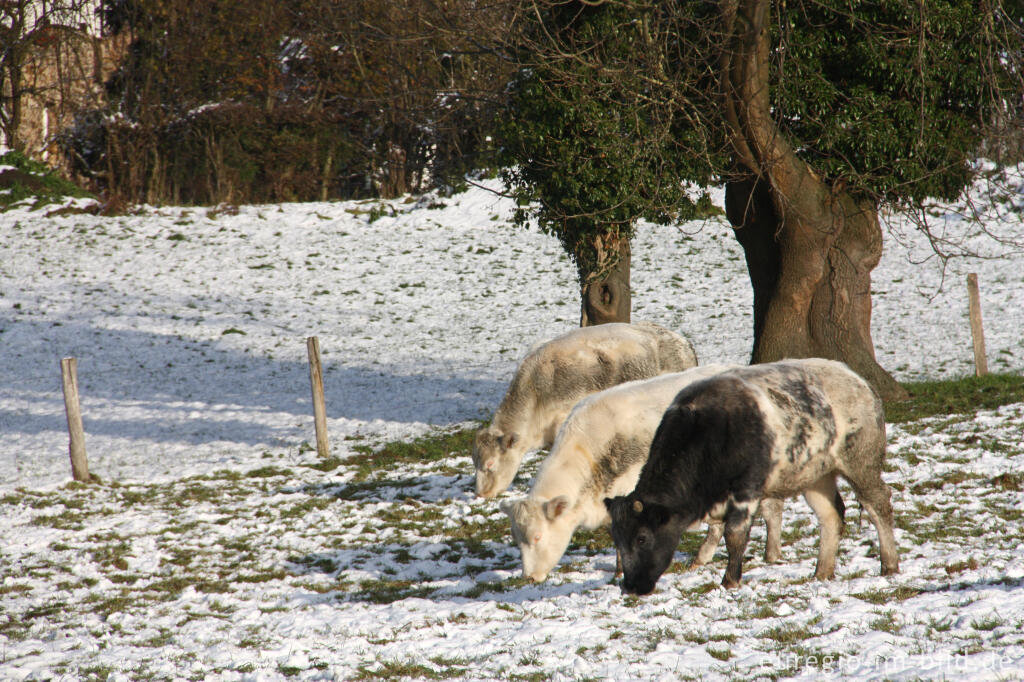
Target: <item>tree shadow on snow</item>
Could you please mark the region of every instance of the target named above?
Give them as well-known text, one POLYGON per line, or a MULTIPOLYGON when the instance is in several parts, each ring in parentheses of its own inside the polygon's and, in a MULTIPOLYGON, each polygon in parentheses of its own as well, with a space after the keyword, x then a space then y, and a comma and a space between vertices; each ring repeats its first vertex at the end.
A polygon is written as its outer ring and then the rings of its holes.
MULTIPOLYGON (((155 441, 196 444, 225 441, 249 445, 291 442, 313 427, 309 370, 307 362, 263 357, 247 351, 232 333, 216 340, 200 340, 133 330, 96 328, 84 321, 0 320, 0 404, 28 403, 27 407, 0 409, 0 430, 8 439, 66 429, 58 359, 67 356, 78 357, 78 379, 86 433, 155 441)), ((411 373, 408 369, 374 364, 370 357, 365 364, 341 364, 324 355, 324 378, 327 419, 436 424, 446 424, 478 418, 493 409, 505 388, 501 381, 435 372, 411 373)), ((305 340, 297 337, 293 342, 304 350, 305 340)), ((414 356, 405 365, 416 365, 414 356)))

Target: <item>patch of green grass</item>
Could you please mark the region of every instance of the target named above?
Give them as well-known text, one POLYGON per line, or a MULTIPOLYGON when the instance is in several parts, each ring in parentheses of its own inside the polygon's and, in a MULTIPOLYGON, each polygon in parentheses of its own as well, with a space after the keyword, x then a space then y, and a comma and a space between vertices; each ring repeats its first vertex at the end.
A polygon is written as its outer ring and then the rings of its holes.
POLYGON ((16 593, 24 593, 31 592, 33 588, 29 585, 25 584, 13 583, 11 584, 0 584, 0 595, 16 593))
POLYGON ((388 604, 408 598, 418 598, 425 597, 433 592, 435 588, 424 585, 419 582, 407 580, 393 580, 375 579, 361 582, 358 589, 353 595, 356 599, 376 604, 388 604))
POLYGON ((0 502, 7 504, 18 505, 23 504, 33 509, 38 509, 55 506, 63 501, 56 493, 48 492, 33 491, 22 488, 18 488, 15 493, 7 494, 0 502))
MULTIPOLYGON (((507 546, 511 537, 508 520, 504 518, 495 518, 461 524, 457 529, 449 529, 446 533, 449 539, 456 542, 449 543, 453 549, 461 548, 478 557, 487 558, 494 557, 494 552, 486 543, 499 543, 507 546)), ((424 532, 428 532, 432 529, 426 528, 424 532)))
POLYGON ((104 536, 94 535, 89 539, 103 543, 90 551, 94 561, 101 566, 107 568, 112 568, 123 571, 129 567, 125 556, 129 555, 131 547, 128 541, 114 534, 108 534, 104 536))
POLYGON ((910 492, 916 495, 921 495, 934 490, 939 490, 947 485, 958 486, 968 481, 984 479, 983 475, 971 473, 958 469, 954 469, 932 479, 916 484, 910 488, 910 492))
POLYGON ((301 465, 303 466, 324 472, 333 471, 343 464, 343 460, 340 458, 331 456, 312 464, 301 465))
POLYGON ((35 161, 18 152, 10 151, 0 156, 0 166, 13 166, 14 170, 7 170, 0 174, 0 189, 9 190, 0 193, 0 212, 25 199, 33 199, 32 208, 34 210, 49 204, 62 202, 66 197, 93 197, 89 193, 57 175, 53 170, 44 164, 35 161))
POLYGON ((467 673, 467 667, 461 664, 445 665, 439 665, 439 669, 409 661, 381 661, 379 667, 367 666, 361 666, 353 680, 391 680, 414 679, 441 680, 462 677, 467 673))
POLYGON ((355 482, 364 481, 373 474, 380 471, 393 472, 402 464, 414 464, 438 461, 456 454, 468 454, 471 450, 477 427, 470 427, 455 431, 430 434, 415 439, 410 442, 397 441, 388 443, 377 449, 366 446, 356 445, 353 449, 358 453, 346 459, 345 464, 356 467, 355 482))
POLYGON ((106 680, 117 670, 113 666, 99 665, 93 665, 80 667, 77 672, 80 680, 106 680))
POLYGON ((84 529, 84 522, 89 515, 85 513, 68 510, 57 514, 44 514, 33 517, 29 524, 36 526, 45 526, 60 530, 68 530, 75 531, 84 529))
POLYGON ((789 624, 783 624, 768 629, 762 632, 761 636, 783 645, 791 645, 799 643, 817 636, 810 628, 805 625, 789 624))
POLYGON ((399 530, 417 531, 421 534, 432 535, 441 533, 439 528, 433 527, 445 519, 441 506, 421 503, 415 499, 407 498, 389 508, 382 510, 376 518, 382 522, 399 530))
POLYGON ((759 606, 749 614, 749 617, 755 619, 764 619, 777 617, 778 613, 776 607, 773 603, 767 603, 759 606))
POLYGON ((142 588, 146 592, 155 593, 158 598, 166 600, 174 599, 185 589, 191 586, 198 592, 209 594, 216 593, 223 593, 231 591, 230 584, 223 580, 210 580, 193 576, 178 576, 154 581, 142 588))
POLYGON ((104 619, 115 613, 121 613, 130 611, 132 607, 139 604, 138 596, 131 590, 126 589, 122 589, 119 594, 113 595, 93 594, 88 596, 83 602, 90 605, 88 611, 104 619))
POLYGON ((288 558, 288 562, 304 567, 307 571, 331 574, 337 571, 340 566, 335 558, 319 554, 315 555, 302 557, 294 556, 288 558))
POLYGON ((996 616, 991 616, 978 620, 971 621, 971 627, 976 630, 985 631, 992 631, 1005 624, 1004 620, 996 616))
POLYGON ((162 628, 160 630, 160 634, 152 636, 144 640, 135 643, 139 646, 150 648, 161 648, 169 645, 174 639, 174 633, 168 629, 162 628))
POLYGON ((885 407, 886 421, 890 423, 901 423, 938 415, 961 414, 971 414, 982 409, 993 409, 1006 404, 1024 402, 1024 376, 1012 374, 990 374, 983 377, 969 377, 957 380, 918 382, 903 384, 910 395, 908 400, 886 402, 885 407))
POLYGON ((551 678, 550 673, 543 671, 534 671, 536 672, 524 673, 512 673, 509 678, 510 682, 547 682, 551 678))
POLYGON ((257 584, 286 579, 291 575, 282 569, 270 569, 262 573, 249 573, 234 575, 230 576, 232 582, 236 583, 257 584))
POLYGON ((933 617, 929 619, 928 626, 929 632, 942 633, 949 632, 952 628, 956 619, 952 617, 948 617, 941 619, 937 619, 933 617))
POLYGON ((901 630, 894 611, 888 611, 872 621, 869 625, 871 629, 892 634, 896 634, 901 630))
POLYGON ((615 552, 614 543, 607 527, 603 526, 592 530, 581 528, 576 531, 573 536, 570 545, 570 549, 580 549, 585 551, 588 555, 592 555, 609 551, 615 552))
POLYGON ((723 661, 727 661, 731 659, 733 655, 730 648, 721 649, 708 647, 705 650, 709 655, 718 660, 723 661))
POLYGON ((322 498, 311 497, 303 501, 295 504, 288 508, 281 511, 280 515, 280 519, 299 518, 305 516, 311 512, 324 509, 330 506, 333 500, 322 498))
POLYGON ((806 536, 814 533, 811 520, 801 517, 796 518, 784 525, 781 535, 782 541, 786 544, 792 544, 806 536))
POLYGON ((680 588, 680 595, 686 597, 690 597, 694 599, 698 599, 720 588, 720 584, 716 582, 707 582, 692 588, 686 589, 680 588))
POLYGON ((855 593, 850 596, 874 604, 887 604, 893 601, 901 601, 915 597, 922 593, 922 590, 909 586, 900 586, 890 589, 874 589, 859 593, 855 593))
POLYGON ((481 582, 463 593, 463 596, 470 598, 476 598, 484 594, 498 594, 511 591, 525 586, 531 584, 531 580, 521 577, 512 577, 503 581, 481 582))

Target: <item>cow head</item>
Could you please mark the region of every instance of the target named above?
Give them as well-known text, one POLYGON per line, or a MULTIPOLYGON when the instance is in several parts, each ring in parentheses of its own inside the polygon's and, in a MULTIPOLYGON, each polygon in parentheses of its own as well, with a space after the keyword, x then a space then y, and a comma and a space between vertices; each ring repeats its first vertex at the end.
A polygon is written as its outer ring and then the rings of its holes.
POLYGON ((611 531, 614 542, 622 560, 623 576, 621 586, 624 593, 643 595, 651 593, 660 577, 670 565, 683 530, 693 521, 662 505, 640 500, 634 492, 626 496, 604 499, 605 504, 612 521, 611 531))
POLYGON ((566 496, 559 496, 552 499, 540 501, 532 499, 505 500, 498 506, 510 517, 513 540, 520 549, 523 566, 523 576, 537 582, 543 581, 558 562, 568 546, 576 526, 569 513, 570 501, 566 496))
POLYGON ((486 498, 494 497, 509 487, 525 452, 522 440, 517 433, 505 433, 493 425, 481 429, 477 432, 472 453, 472 457, 476 472, 476 491, 479 496, 486 498))

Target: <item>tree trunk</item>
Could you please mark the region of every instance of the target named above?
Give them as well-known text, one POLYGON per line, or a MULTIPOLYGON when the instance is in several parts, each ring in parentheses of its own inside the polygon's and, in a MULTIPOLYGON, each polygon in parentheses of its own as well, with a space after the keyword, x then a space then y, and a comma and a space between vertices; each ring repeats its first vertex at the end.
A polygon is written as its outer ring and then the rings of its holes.
POLYGON ((833 221, 792 225, 785 218, 779 220, 767 183, 756 180, 729 182, 726 191, 727 214, 744 251, 754 294, 754 338, 751 363, 768 362, 791 357, 822 357, 845 362, 873 386, 884 400, 906 398, 905 390, 876 362, 870 331, 871 312, 870 273, 880 259, 882 247, 881 229, 873 206, 858 204, 847 194, 839 195, 833 205, 838 214, 833 221))
POLYGON ((22 81, 23 75, 21 71, 23 64, 18 63, 9 71, 9 78, 11 94, 9 109, 9 118, 7 122, 7 145, 13 150, 20 153, 25 153, 26 143, 24 137, 21 133, 23 103, 22 96, 22 81))
POLYGON ((769 94, 770 54, 769 48, 770 0, 727 0, 722 3, 723 29, 732 37, 721 66, 723 113, 730 127, 736 170, 727 184, 726 211, 744 250, 754 292, 754 340, 751 363, 767 362, 785 358, 820 357, 844 361, 870 383, 884 400, 906 398, 906 391, 876 362, 870 332, 870 273, 881 257, 882 237, 875 206, 869 201, 855 199, 841 183, 825 183, 795 152, 772 118, 769 94))
POLYGON ((603 269, 598 275, 586 277, 581 284, 581 317, 580 326, 584 327, 613 322, 630 322, 631 305, 630 274, 631 251, 628 238, 606 237, 604 241, 611 243, 605 247, 601 240, 597 239, 598 262, 608 262, 614 256, 614 263, 603 269), (614 249, 614 254, 608 253, 614 249))
POLYGON ((763 333, 766 314, 777 284, 780 253, 775 237, 778 221, 771 199, 770 188, 765 181, 753 178, 732 181, 726 184, 725 201, 726 214, 734 229, 734 234, 744 251, 754 296, 753 313, 755 350, 763 333))

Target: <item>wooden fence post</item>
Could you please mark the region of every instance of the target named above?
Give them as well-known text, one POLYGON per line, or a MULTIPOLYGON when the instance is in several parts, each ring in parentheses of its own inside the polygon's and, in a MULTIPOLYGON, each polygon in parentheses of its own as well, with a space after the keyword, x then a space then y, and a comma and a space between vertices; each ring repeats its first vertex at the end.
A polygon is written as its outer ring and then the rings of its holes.
POLYGON ((978 280, 977 273, 970 273, 967 277, 969 304, 969 315, 971 327, 976 370, 976 376, 985 376, 988 372, 982 318, 978 280))
POLYGON ((317 451, 321 457, 327 457, 329 452, 328 443, 324 390, 318 337, 307 337, 307 347, 309 362, 311 387, 314 411, 317 451))
POLYGON ((64 399, 69 433, 69 452, 71 461, 73 480, 87 482, 93 480, 88 470, 84 433, 80 407, 77 374, 77 359, 69 357, 60 360, 64 399))

